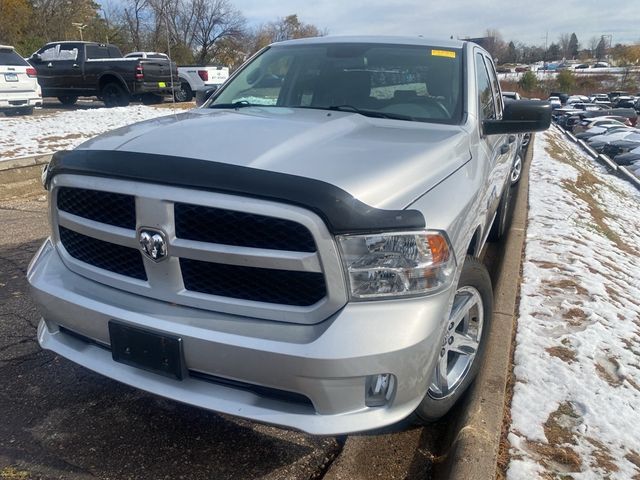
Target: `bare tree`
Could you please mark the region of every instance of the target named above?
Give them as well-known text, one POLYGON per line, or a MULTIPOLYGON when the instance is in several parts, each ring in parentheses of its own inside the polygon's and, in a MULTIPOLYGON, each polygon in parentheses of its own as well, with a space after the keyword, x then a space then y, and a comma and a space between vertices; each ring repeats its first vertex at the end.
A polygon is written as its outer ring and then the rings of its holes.
POLYGON ((571 39, 571 35, 566 33, 559 36, 559 43, 560 50, 562 55, 564 59, 570 58, 569 48, 571 39))
POLYGON ((594 57, 596 53, 596 49, 600 41, 600 37, 594 36, 592 36, 589 40, 589 48, 591 52, 591 56, 594 57))
POLYGON ((200 63, 207 61, 216 42, 224 38, 240 36, 244 28, 245 22, 244 18, 240 12, 234 8, 228 0, 193 0, 193 10, 195 15, 194 22, 194 33, 193 38, 195 43, 193 46, 197 48, 196 61, 200 63))
POLYGON ((148 18, 150 5, 148 0, 129 0, 128 6, 124 8, 123 19, 128 31, 129 36, 131 40, 131 45, 134 50, 143 50, 142 34, 145 19, 148 18))

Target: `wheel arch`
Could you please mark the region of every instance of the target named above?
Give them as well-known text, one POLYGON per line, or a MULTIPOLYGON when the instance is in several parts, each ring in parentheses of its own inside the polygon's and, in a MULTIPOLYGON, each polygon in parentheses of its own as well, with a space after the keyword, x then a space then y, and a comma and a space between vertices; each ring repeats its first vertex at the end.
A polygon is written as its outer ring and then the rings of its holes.
POLYGON ((126 93, 131 93, 129 88, 123 78, 118 74, 114 72, 108 71, 101 74, 98 80, 98 90, 101 91, 106 84, 114 82, 118 84, 122 87, 126 93))

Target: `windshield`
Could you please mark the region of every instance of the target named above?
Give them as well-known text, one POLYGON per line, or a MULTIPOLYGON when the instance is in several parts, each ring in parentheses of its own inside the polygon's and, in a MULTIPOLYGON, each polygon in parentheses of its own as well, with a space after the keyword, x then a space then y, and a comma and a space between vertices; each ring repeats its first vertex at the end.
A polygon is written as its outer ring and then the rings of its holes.
POLYGON ((276 46, 267 50, 245 67, 215 98, 208 106, 212 108, 253 105, 344 110, 371 116, 444 123, 460 123, 462 108, 461 90, 462 74, 461 50, 421 46, 374 44, 328 44, 322 45, 276 46))

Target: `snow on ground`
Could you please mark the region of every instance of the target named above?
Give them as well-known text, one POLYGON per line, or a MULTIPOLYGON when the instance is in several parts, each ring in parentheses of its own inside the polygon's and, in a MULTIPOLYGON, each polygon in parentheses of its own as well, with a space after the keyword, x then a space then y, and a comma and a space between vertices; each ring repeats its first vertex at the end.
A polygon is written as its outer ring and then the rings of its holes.
POLYGON ((508 480, 566 479, 640 479, 640 192, 619 178, 610 175, 554 129, 536 136, 530 175, 529 212, 514 365, 515 380, 509 437, 511 458, 507 473, 508 480))
POLYGON ((54 152, 58 150, 73 148, 88 139, 101 133, 144 120, 172 114, 172 109, 138 105, 132 105, 127 107, 82 109, 39 115, 12 117, 7 117, 0 115, 0 161, 18 157, 54 152))

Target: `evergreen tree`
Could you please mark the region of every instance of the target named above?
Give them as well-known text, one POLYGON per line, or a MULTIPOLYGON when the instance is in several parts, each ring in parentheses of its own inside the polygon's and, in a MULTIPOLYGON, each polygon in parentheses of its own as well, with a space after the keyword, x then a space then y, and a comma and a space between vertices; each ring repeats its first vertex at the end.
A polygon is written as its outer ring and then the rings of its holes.
POLYGON ((573 59, 577 58, 579 50, 579 45, 577 37, 575 33, 572 33, 571 36, 569 43, 568 50, 569 56, 573 59))

